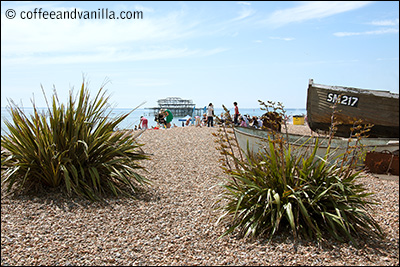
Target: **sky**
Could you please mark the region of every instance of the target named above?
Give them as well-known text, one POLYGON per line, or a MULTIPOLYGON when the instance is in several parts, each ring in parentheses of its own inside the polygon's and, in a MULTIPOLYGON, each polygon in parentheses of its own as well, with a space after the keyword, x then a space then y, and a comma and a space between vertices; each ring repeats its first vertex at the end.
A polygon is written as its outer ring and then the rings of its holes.
POLYGON ((241 108, 259 107, 258 100, 280 102, 286 108, 306 108, 308 79, 320 84, 346 86, 366 89, 387 90, 399 94, 399 1, 254 1, 160 2, 144 1, 61 1, 57 2, 1 1, 1 107, 8 106, 10 100, 23 107, 32 107, 32 100, 37 107, 46 107, 45 97, 50 100, 55 89, 60 102, 67 103, 70 92, 76 96, 84 80, 93 97, 103 85, 114 108, 133 108, 145 102, 142 108, 157 106, 157 100, 169 97, 179 97, 193 100, 197 108, 213 103, 216 108, 226 107, 231 108, 235 100, 241 108))

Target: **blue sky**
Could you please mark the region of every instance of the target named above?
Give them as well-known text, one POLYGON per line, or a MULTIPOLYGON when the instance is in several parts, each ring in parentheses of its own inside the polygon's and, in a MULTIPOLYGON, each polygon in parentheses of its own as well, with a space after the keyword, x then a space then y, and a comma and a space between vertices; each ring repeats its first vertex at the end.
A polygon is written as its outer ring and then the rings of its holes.
POLYGON ((69 91, 74 87, 74 96, 78 92, 84 75, 93 96, 106 79, 107 93, 111 96, 110 101, 117 108, 133 108, 146 100, 144 107, 156 107, 158 98, 179 97, 192 100, 200 108, 211 102, 218 108, 224 105, 231 109, 234 100, 243 108, 259 107, 257 100, 281 102, 287 108, 306 108, 308 79, 314 79, 315 83, 399 92, 399 1, 364 2, 328 1, 271 1, 175 2, 97 1, 85 2, 63 1, 57 2, 1 1, 1 107, 8 106, 7 98, 25 107, 32 107, 31 98, 40 107, 46 106, 41 85, 49 99, 55 87, 61 102, 66 103, 69 91), (35 8, 44 12, 82 11, 97 12, 102 9, 119 16, 121 11, 142 11, 143 19, 34 19, 22 19, 21 16, 33 15, 35 8), (16 17, 12 19, 7 18, 10 9, 14 9, 16 17))

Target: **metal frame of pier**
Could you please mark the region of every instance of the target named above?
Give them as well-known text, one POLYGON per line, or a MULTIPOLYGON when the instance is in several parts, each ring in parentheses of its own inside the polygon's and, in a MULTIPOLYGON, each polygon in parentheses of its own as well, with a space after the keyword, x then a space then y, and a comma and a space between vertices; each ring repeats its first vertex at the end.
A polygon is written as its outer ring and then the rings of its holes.
MULTIPOLYGON (((183 99, 179 97, 168 97, 164 99, 159 99, 157 102, 159 106, 158 107, 148 108, 153 111, 153 115, 157 115, 161 108, 162 109, 167 109, 171 111, 175 118, 176 117, 184 117, 187 115, 192 116, 193 109, 195 105, 192 100, 183 99)), ((198 116, 202 115, 203 109, 205 108, 195 108, 193 116, 198 116)))

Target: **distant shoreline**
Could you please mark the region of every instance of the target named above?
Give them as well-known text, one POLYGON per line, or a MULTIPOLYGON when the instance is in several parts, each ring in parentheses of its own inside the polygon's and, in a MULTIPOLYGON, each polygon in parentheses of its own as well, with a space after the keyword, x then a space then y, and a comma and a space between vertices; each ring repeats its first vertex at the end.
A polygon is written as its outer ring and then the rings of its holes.
MULTIPOLYGON (((155 118, 151 111, 145 108, 138 108, 131 113, 125 120, 120 123, 118 129, 124 129, 129 130, 135 128, 135 125, 138 126, 140 122, 140 116, 143 116, 147 118, 149 127, 154 127, 158 124, 154 121, 155 118)), ((265 113, 265 111, 260 109, 260 107, 254 108, 239 108, 239 112, 242 114, 246 114, 259 116, 265 113)), ((4 123, 4 119, 10 120, 11 119, 6 107, 2 107, 1 118, 1 135, 8 132, 4 123)), ((119 115, 124 114, 129 112, 134 108, 111 108, 112 115, 119 115)), ((289 117, 293 115, 306 114, 306 109, 285 109, 286 113, 289 117)), ((178 127, 182 127, 182 122, 178 120, 186 116, 175 116, 172 122, 172 126, 174 124, 178 127)), ((223 108, 215 108, 215 115, 219 117, 221 113, 225 112, 223 108)), ((33 107, 22 108, 28 113, 33 110, 33 107)), ((228 109, 231 115, 234 113, 233 108, 228 109)), ((40 110, 47 110, 47 107, 43 108, 37 108, 40 110)), ((188 114, 189 116, 192 114, 188 114)))

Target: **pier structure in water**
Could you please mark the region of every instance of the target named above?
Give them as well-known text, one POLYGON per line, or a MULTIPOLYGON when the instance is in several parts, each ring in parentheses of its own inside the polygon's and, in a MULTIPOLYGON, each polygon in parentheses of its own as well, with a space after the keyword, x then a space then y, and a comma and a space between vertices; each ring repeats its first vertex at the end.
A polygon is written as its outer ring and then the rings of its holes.
POLYGON ((175 118, 176 117, 184 117, 188 115, 191 116, 201 116, 203 112, 204 108, 195 108, 195 103, 194 105, 193 100, 187 99, 183 99, 179 97, 168 97, 164 99, 160 99, 156 102, 158 103, 158 107, 148 108, 153 111, 153 115, 155 115, 159 113, 160 109, 167 109, 171 111, 175 118))

